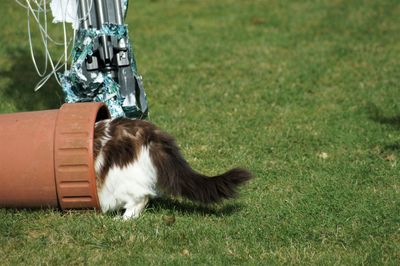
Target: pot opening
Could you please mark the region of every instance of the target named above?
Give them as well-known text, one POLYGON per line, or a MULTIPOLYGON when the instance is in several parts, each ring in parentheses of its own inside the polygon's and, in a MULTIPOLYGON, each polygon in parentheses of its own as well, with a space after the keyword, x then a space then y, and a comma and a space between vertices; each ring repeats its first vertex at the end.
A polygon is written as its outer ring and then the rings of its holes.
POLYGON ((104 106, 103 104, 103 107, 102 105, 98 111, 95 122, 97 122, 103 120, 108 119, 110 118, 110 114, 108 109, 105 104, 104 106))

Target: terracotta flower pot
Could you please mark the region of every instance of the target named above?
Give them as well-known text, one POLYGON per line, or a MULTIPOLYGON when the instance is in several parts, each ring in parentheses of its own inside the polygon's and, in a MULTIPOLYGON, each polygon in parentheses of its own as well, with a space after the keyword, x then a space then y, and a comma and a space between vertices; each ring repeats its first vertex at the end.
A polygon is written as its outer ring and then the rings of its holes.
POLYGON ((76 103, 72 104, 65 104, 58 110, 52 110, 32 112, 26 112, 0 115, 0 207, 23 208, 52 207, 58 207, 62 209, 92 208, 99 209, 93 161, 93 145, 94 125, 96 121, 109 118, 109 112, 105 105, 98 103, 76 103))

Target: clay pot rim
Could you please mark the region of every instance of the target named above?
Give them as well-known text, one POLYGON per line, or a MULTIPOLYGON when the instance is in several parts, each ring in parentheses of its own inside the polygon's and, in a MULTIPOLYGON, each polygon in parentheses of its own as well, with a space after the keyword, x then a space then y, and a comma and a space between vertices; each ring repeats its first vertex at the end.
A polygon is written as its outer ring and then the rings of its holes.
POLYGON ((61 106, 57 116, 54 137, 54 166, 57 196, 60 209, 64 210, 69 209, 92 208, 100 211, 100 206, 97 192, 96 177, 94 166, 94 156, 93 152, 95 123, 102 120, 110 118, 110 114, 105 104, 101 103, 66 103, 61 106), (72 168, 74 159, 75 158, 61 155, 61 150, 73 150, 76 149, 86 149, 87 153, 85 157, 85 162, 82 162, 82 166, 87 167, 87 175, 85 180, 76 181, 74 174, 67 177, 60 172, 60 167, 70 165, 72 168), (76 195, 71 194, 75 186, 77 191, 79 191, 79 186, 86 183, 88 184, 86 191, 76 195), (82 148, 77 148, 74 141, 79 134, 84 138, 77 141, 83 143, 82 148), (79 123, 70 123, 76 118, 79 123), (86 114, 82 117, 82 111, 86 114), (68 187, 64 185, 68 183, 68 187))

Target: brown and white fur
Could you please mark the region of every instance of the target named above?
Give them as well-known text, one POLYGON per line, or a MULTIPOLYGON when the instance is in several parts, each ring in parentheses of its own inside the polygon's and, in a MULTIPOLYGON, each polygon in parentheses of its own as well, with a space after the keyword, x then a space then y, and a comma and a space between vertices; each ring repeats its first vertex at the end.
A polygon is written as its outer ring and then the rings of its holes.
POLYGON ((200 174, 193 170, 182 156, 173 138, 148 121, 123 118, 98 121, 95 126, 94 141, 95 170, 97 178, 97 188, 101 208, 103 212, 125 209, 123 219, 137 218, 145 207, 149 199, 162 194, 174 196, 180 196, 202 204, 212 204, 235 196, 237 186, 243 183, 251 178, 251 174, 246 170, 238 168, 233 169, 223 174, 211 177, 200 174))

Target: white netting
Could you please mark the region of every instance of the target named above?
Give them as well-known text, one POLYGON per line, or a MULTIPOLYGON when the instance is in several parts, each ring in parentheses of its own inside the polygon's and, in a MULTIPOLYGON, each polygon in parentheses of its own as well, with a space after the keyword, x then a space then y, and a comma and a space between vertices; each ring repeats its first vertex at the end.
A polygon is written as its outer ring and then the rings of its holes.
MULTIPOLYGON (((79 21, 77 12, 78 6, 77 0, 14 0, 17 4, 26 9, 27 15, 28 39, 32 60, 38 75, 42 78, 34 88, 35 91, 39 90, 53 75, 57 82, 61 85, 56 72, 63 68, 66 70, 68 69, 68 62, 71 46, 73 44, 75 36, 75 31, 79 26, 79 21), (45 58, 44 66, 40 69, 37 63, 33 42, 33 34, 32 23, 36 23, 39 30, 39 36, 42 46, 45 58), (56 23, 60 22, 62 26, 63 36, 63 40, 56 40, 48 34, 48 21, 50 10, 51 12, 52 22, 56 23), (58 46, 63 46, 63 53, 56 55, 49 48, 49 43, 58 46), (71 23, 74 30, 72 36, 67 36, 66 23, 71 23)), ((93 0, 91 0, 90 8, 92 6, 93 0)))

